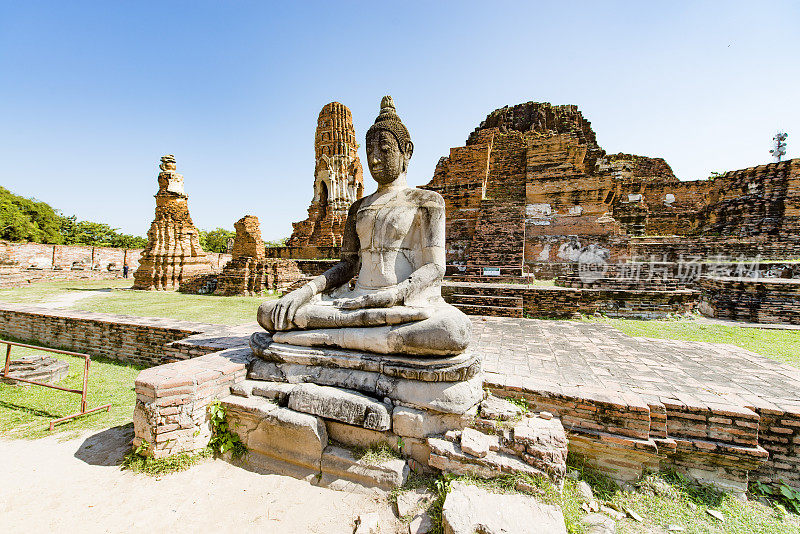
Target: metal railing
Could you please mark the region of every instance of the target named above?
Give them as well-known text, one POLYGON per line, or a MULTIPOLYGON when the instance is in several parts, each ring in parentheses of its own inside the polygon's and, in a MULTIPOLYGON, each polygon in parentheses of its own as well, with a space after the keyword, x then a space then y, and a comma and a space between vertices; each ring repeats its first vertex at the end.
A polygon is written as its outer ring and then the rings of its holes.
POLYGON ((86 410, 87 401, 88 379, 91 357, 85 354, 24 344, 20 343, 7 341, 0 339, 0 344, 7 345, 5 364, 2 376, 5 379, 37 385, 72 393, 81 394, 81 405, 80 412, 70 415, 52 420, 49 424, 49 430, 52 431, 55 425, 61 422, 84 415, 103 410, 109 411, 111 404, 107 404, 86 410), (81 389, 72 389, 47 383, 17 377, 9 375, 12 346, 16 346, 26 348, 48 352, 67 355, 84 358, 83 384, 81 389))

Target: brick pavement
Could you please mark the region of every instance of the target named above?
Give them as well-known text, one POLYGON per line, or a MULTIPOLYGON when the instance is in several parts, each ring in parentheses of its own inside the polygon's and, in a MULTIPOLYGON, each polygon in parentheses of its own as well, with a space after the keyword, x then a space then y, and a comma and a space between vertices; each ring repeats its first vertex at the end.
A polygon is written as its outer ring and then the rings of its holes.
POLYGON ((736 346, 725 344, 631 337, 609 325, 592 323, 505 318, 475 317, 473 321, 473 341, 484 355, 484 367, 491 381, 499 383, 522 383, 526 389, 586 386, 612 392, 634 392, 645 396, 654 395, 663 397, 690 396, 700 401, 717 402, 746 406, 755 402, 753 397, 785 405, 800 405, 800 369, 771 360, 736 346))

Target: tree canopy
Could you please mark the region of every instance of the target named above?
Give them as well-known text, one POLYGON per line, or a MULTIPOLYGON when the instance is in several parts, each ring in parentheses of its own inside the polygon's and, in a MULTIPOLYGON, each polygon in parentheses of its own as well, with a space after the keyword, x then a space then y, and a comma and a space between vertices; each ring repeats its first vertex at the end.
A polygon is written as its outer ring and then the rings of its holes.
POLYGON ((148 243, 146 238, 122 233, 106 224, 87 221, 78 221, 75 216, 64 216, 57 210, 46 203, 16 195, 4 188, 0 187, 0 239, 18 242, 33 242, 51 244, 82 245, 127 248, 142 248, 148 243))
POLYGON ((235 236, 235 232, 218 227, 218 228, 208 231, 200 230, 199 241, 203 250, 207 252, 224 253, 228 253, 228 241, 233 239, 235 236))

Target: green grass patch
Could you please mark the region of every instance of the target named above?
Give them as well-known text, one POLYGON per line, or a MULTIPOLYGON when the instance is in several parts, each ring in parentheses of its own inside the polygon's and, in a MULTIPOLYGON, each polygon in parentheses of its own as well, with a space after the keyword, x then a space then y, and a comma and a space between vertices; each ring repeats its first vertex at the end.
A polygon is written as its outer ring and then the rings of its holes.
POLYGON ((96 312, 147 317, 155 317, 215 324, 223 324, 232 325, 255 322, 257 308, 263 301, 279 297, 277 294, 258 297, 231 297, 208 295, 196 295, 162 291, 149 291, 131 290, 132 279, 117 279, 113 280, 90 280, 47 282, 38 283, 22 288, 0 290, 0 302, 26 303, 34 305, 43 303, 68 295, 106 289, 111 290, 113 294, 91 295, 74 303, 70 308, 96 312))
POLYGON ((751 327, 743 327, 702 323, 690 317, 661 320, 641 320, 614 318, 599 316, 585 316, 582 320, 590 322, 599 322, 611 325, 629 336, 732 344, 769 358, 800 367, 800 330, 774 329, 751 327))
POLYGON ((581 534, 586 531, 580 520, 587 513, 582 509, 583 501, 577 487, 580 479, 589 483, 599 504, 607 506, 623 513, 629 510, 641 516, 643 521, 639 522, 629 516, 617 520, 617 532, 621 534, 648 534, 666 532, 670 525, 685 527, 685 533, 720 534, 800 534, 800 517, 786 513, 782 507, 767 506, 753 500, 741 501, 729 494, 723 494, 708 486, 699 485, 673 472, 647 475, 638 485, 637 491, 623 491, 613 481, 585 464, 580 457, 571 454, 568 460, 569 470, 577 470, 578 478, 566 478, 561 493, 547 478, 524 475, 507 476, 491 479, 446 474, 435 476, 411 476, 405 486, 393 492, 391 499, 395 501, 400 493, 422 487, 428 489, 434 498, 426 510, 434 524, 434 533, 442 533, 442 509, 453 482, 458 481, 476 485, 497 493, 519 493, 532 496, 541 503, 558 505, 562 510, 569 534, 581 534), (709 509, 719 511, 725 517, 722 522, 707 513, 709 509))
POLYGON ((379 443, 370 445, 369 447, 350 447, 356 459, 364 464, 376 466, 393 459, 402 459, 403 457, 398 451, 389 444, 384 441, 379 443))
POLYGON ((196 453, 181 453, 160 459, 156 459, 146 454, 149 445, 145 442, 138 447, 133 449, 126 454, 121 463, 121 468, 152 476, 159 476, 181 471, 185 470, 208 458, 210 458, 213 454, 210 447, 196 453))
MULTIPOLYGON (((108 403, 112 404, 109 412, 102 411, 82 416, 56 425, 53 432, 66 433, 71 437, 89 429, 100 429, 130 423, 135 402, 134 379, 143 367, 125 364, 102 358, 92 358, 88 386, 87 409, 108 403)), ((48 429, 50 420, 76 413, 80 410, 80 395, 34 385, 12 385, 0 383, 0 436, 17 438, 38 438, 53 434, 48 429)), ((84 358, 47 353, 70 364, 68 376, 55 385, 76 389, 82 389, 84 358)), ((13 346, 11 356, 15 359, 27 355, 37 354, 36 350, 13 346)), ((0 344, 4 358, 6 345, 0 344)))
POLYGON ((5 289, 0 289, 0 302, 21 303, 35 304, 44 302, 63 295, 92 290, 113 289, 128 288, 132 286, 132 279, 121 279, 95 280, 51 281, 34 283, 24 287, 5 289))
POLYGON ((95 312, 165 318, 215 324, 234 325, 255 322, 258 306, 264 301, 278 296, 250 297, 232 297, 208 295, 196 295, 171 292, 128 290, 114 291, 112 296, 94 296, 77 302, 73 308, 95 312))

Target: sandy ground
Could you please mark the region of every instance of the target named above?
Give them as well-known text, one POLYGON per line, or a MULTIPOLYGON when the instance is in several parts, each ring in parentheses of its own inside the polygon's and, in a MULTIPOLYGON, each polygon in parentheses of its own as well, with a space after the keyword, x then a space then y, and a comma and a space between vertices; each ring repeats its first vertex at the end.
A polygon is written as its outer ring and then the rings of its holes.
POLYGON ((285 476, 256 474, 218 460, 209 460, 186 471, 157 478, 120 470, 117 464, 129 446, 132 433, 129 427, 116 427, 63 442, 54 437, 31 441, 0 439, 0 532, 170 532, 348 533, 353 533, 355 519, 361 513, 377 511, 381 517, 381 533, 396 533, 400 527, 385 497, 333 491, 285 476))

